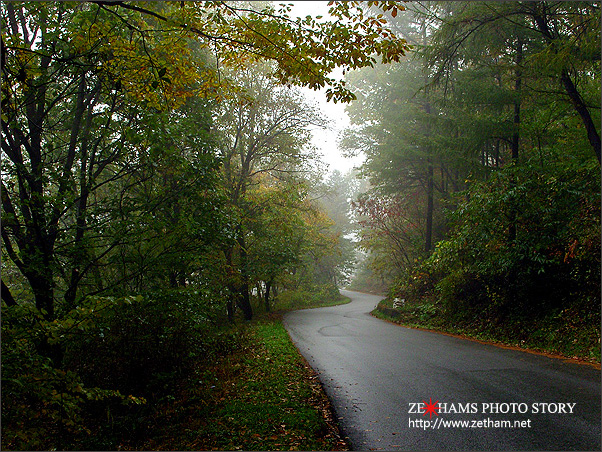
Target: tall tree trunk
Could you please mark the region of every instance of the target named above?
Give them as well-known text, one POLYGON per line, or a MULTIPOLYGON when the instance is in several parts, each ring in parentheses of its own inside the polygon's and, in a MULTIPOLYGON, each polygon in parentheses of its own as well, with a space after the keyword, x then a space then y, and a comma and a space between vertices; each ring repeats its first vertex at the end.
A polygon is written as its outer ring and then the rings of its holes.
POLYGON ((76 210, 76 231, 74 243, 75 253, 75 258, 73 264, 69 286, 63 297, 67 305, 72 308, 75 307, 75 302, 77 294, 77 289, 80 281, 83 276, 80 268, 84 262, 84 258, 87 253, 86 247, 83 243, 85 232, 87 226, 86 215, 87 205, 89 193, 87 189, 85 180, 84 179, 79 201, 76 210))
POLYGON ((245 320, 252 320, 253 315, 253 311, 250 302, 250 294, 249 287, 247 283, 243 283, 241 287, 241 291, 240 296, 238 300, 238 306, 242 309, 245 320))
MULTIPOLYGON (((37 275, 31 275, 28 279, 35 297, 37 309, 42 312, 44 319, 48 320, 52 320, 56 319, 54 305, 54 289, 52 283, 52 271, 48 268, 45 274, 36 270, 37 275)), ((37 351, 43 356, 50 358, 55 368, 60 368, 62 365, 63 355, 63 351, 60 344, 49 344, 48 337, 44 336, 37 345, 37 351)))
POLYGON ((178 284, 177 276, 177 272, 175 270, 171 270, 169 273, 169 283, 171 288, 177 288, 178 284))
POLYGON ((514 128, 512 136, 511 155, 511 159, 514 164, 518 163, 519 157, 520 126, 521 118, 521 98, 522 76, 522 69, 521 67, 523 59, 523 41, 520 36, 517 40, 515 66, 516 64, 515 73, 515 83, 514 90, 515 94, 514 107, 514 113, 513 122, 514 128))
POLYGON ((578 91, 569 74, 568 70, 562 70, 561 79, 564 87, 575 109, 581 118, 586 130, 589 141, 600 165, 601 162, 601 138, 597 131, 594 123, 587 107, 583 99, 578 91))
MULTIPOLYGON (((425 243, 425 249, 426 253, 430 252, 432 248, 433 225, 434 203, 434 175, 431 146, 427 144, 427 197, 426 220, 425 243)), ((425 91, 426 100, 424 108, 426 115, 427 124, 425 134, 425 139, 430 139, 431 133, 431 128, 430 124, 431 116, 431 107, 428 87, 425 91)), ((426 21, 424 21, 422 25, 422 34, 423 44, 425 47, 428 43, 426 28, 426 21)), ((428 75, 425 75, 424 84, 428 86, 428 75)), ((424 70, 429 69, 425 67, 424 70)))
MULTIPOLYGON (((579 115, 586 130, 589 142, 599 163, 601 163, 601 138, 592 119, 591 115, 583 99, 570 76, 568 68, 563 68, 560 75, 561 81, 574 108, 579 115)), ((542 34, 547 42, 556 54, 557 48, 553 32, 549 25, 545 2, 537 2, 536 6, 529 11, 535 21, 539 30, 542 34), (538 7, 541 6, 541 11, 538 7)))
POLYGON ((234 310, 235 306, 233 297, 237 296, 237 292, 232 273, 233 271, 233 247, 228 247, 230 248, 224 250, 226 261, 226 266, 228 274, 226 284, 230 293, 227 299, 226 304, 227 314, 229 322, 232 323, 234 322, 234 310))
POLYGON ((240 257, 241 261, 240 266, 242 281, 240 291, 240 297, 238 302, 246 320, 251 320, 253 316, 253 310, 250 302, 248 270, 248 256, 244 236, 241 232, 237 240, 239 247, 240 257))
POLYGON ((271 286, 272 284, 272 280, 270 280, 266 282, 266 287, 264 296, 265 308, 266 312, 271 312, 271 307, 269 302, 269 298, 271 286))
POLYGON ((427 199, 426 222, 425 250, 427 253, 431 251, 432 247, 433 225, 434 199, 434 175, 433 166, 431 158, 428 159, 427 180, 427 199))
POLYGON ((7 305, 8 306, 17 306, 17 303, 12 294, 10 290, 4 281, 0 281, 1 283, 1 294, 0 296, 3 302, 4 301, 7 305))
MULTIPOLYGON (((520 133, 521 113, 521 99, 522 77, 523 45, 522 37, 518 37, 517 41, 515 65, 515 86, 514 115, 513 122, 514 128, 512 136, 511 151, 511 159, 512 165, 517 166, 519 159, 520 133)), ((509 242, 512 244, 516 241, 517 235, 517 210, 514 201, 510 201, 514 204, 510 208, 509 242)), ((517 182, 513 174, 511 181, 512 186, 515 186, 517 182)))

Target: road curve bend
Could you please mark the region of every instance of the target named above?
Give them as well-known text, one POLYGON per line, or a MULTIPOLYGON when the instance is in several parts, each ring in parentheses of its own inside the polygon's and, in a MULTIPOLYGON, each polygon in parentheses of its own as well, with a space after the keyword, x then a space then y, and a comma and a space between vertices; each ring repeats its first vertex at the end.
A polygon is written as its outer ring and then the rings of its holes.
POLYGON ((290 312, 285 315, 284 323, 293 341, 317 373, 334 406, 343 433, 349 437, 354 450, 601 450, 601 412, 600 371, 591 367, 519 351, 506 349, 436 333, 406 328, 374 318, 369 313, 382 297, 347 291, 341 292, 353 300, 347 305, 290 312), (422 402, 433 403, 431 410, 422 402))

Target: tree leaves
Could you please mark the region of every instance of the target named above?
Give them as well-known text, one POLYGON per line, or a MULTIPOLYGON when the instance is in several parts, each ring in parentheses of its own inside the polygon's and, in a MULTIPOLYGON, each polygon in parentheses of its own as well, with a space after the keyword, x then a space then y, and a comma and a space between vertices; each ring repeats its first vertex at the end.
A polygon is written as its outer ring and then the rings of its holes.
MULTIPOLYGON (((405 40, 397 37, 386 27, 386 18, 364 13, 360 2, 338 2, 332 4, 329 12, 337 21, 320 21, 311 17, 292 19, 288 16, 289 10, 285 8, 277 12, 270 6, 262 10, 257 10, 223 2, 187 2, 176 8, 157 11, 149 5, 149 9, 137 7, 127 2, 120 2, 111 7, 104 3, 101 8, 117 10, 123 9, 140 11, 154 19, 173 25, 172 36, 178 28, 196 36, 203 47, 212 47, 221 65, 232 66, 248 59, 252 61, 266 59, 278 63, 275 75, 281 83, 307 86, 313 89, 329 86, 329 100, 348 102, 354 98, 341 82, 328 76, 337 65, 346 70, 374 65, 374 56, 379 56, 384 63, 398 61, 408 48, 405 40)), ((370 6, 382 9, 396 15, 402 7, 395 2, 370 2, 370 6)))

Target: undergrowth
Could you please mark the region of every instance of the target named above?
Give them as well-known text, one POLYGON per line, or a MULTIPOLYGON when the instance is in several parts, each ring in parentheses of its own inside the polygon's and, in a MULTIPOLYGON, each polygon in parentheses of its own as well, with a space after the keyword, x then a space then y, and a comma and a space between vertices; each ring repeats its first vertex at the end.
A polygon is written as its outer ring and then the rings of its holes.
MULTIPOLYGON (((294 449, 327 449, 346 447, 339 438, 328 410, 328 402, 313 374, 293 345, 277 315, 257 315, 253 322, 239 322, 233 325, 218 319, 217 308, 195 291, 165 291, 136 297, 90 299, 85 308, 75 310, 56 322, 40 322, 32 334, 23 309, 3 306, 2 339, 2 450, 103 450, 294 449), (53 366, 49 359, 38 354, 36 348, 37 337, 48 337, 62 345, 64 370, 53 366)), ((324 304, 319 298, 317 305, 333 304, 336 300, 328 298, 324 304)), ((304 299, 303 307, 311 307, 310 300, 304 299)))
POLYGON ((584 312, 573 309, 553 312, 543 318, 526 320, 518 318, 506 318, 496 322, 476 316, 469 318, 454 318, 444 312, 443 306, 435 301, 426 299, 422 302, 407 302, 393 310, 393 302, 390 298, 381 301, 373 313, 376 317, 394 322, 405 326, 430 329, 455 334, 463 335, 472 338, 542 352, 561 355, 570 358, 596 363, 600 363, 600 333, 599 324, 595 322, 584 312))
POLYGON ((347 450, 347 445, 340 437, 332 419, 328 401, 315 375, 294 346, 277 315, 270 315, 249 324, 244 328, 244 346, 197 373, 196 380, 182 391, 176 401, 165 403, 158 411, 154 423, 157 427, 154 437, 141 447, 150 450, 347 450))
POLYGON ((340 294, 337 288, 331 285, 322 287, 320 290, 311 291, 302 289, 295 290, 291 290, 284 292, 278 296, 278 301, 274 303, 274 309, 280 311, 284 311, 340 305, 348 303, 352 300, 340 294))

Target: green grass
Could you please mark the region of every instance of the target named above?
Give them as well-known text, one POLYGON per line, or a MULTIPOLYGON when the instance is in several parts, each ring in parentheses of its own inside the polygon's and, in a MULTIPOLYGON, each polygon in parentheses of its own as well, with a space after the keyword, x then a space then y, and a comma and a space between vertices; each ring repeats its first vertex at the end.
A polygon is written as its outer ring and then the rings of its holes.
POLYGON ((244 328, 244 347, 220 360, 197 375, 197 380, 174 401, 163 408, 155 423, 158 427, 152 438, 143 445, 143 449, 189 450, 347 450, 348 446, 341 438, 332 418, 329 402, 312 370, 299 353, 287 334, 278 315, 271 315, 247 324, 244 328))
POLYGON ((330 450, 337 444, 335 436, 329 434, 329 429, 318 407, 328 407, 327 402, 318 383, 312 380, 314 374, 301 357, 292 343, 281 322, 275 318, 258 322, 250 328, 249 334, 256 346, 234 363, 242 377, 231 383, 232 387, 227 389, 231 397, 216 413, 216 422, 212 424, 219 430, 219 421, 228 420, 230 436, 218 438, 214 435, 215 443, 207 444, 213 448, 230 450, 240 448, 247 450, 330 450))

